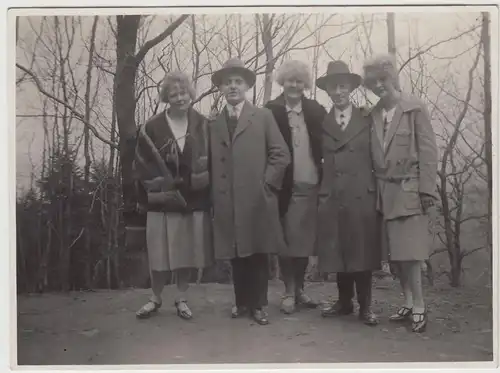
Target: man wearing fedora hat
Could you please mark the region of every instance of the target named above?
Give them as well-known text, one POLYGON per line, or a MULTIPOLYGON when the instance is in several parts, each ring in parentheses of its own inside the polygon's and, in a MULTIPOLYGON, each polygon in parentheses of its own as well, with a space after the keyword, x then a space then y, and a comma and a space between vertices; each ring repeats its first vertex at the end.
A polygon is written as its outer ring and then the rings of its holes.
POLYGON ((229 59, 221 69, 212 74, 212 81, 225 97, 226 105, 224 109, 213 121, 210 126, 210 157, 213 201, 215 258, 231 261, 235 296, 235 305, 232 310, 232 318, 249 315, 260 325, 269 324, 268 319, 263 307, 267 305, 268 279, 268 254, 277 253, 285 244, 279 218, 277 192, 281 189, 285 171, 292 158, 270 110, 256 107, 246 100, 245 94, 255 83, 257 76, 238 59, 229 59))
POLYGON ((318 241, 318 263, 320 271, 337 273, 338 301, 322 310, 324 317, 350 314, 354 312, 353 300, 355 287, 359 306, 359 317, 366 325, 376 325, 378 321, 371 308, 372 271, 380 268, 381 258, 380 240, 381 228, 381 218, 376 209, 375 179, 372 170, 372 162, 370 150, 371 126, 366 114, 350 102, 350 94, 361 84, 361 77, 350 72, 347 64, 341 61, 329 62, 326 75, 317 79, 316 83, 319 88, 327 92, 333 103, 333 107, 323 121, 323 136, 322 146, 324 159, 322 184, 320 190, 318 241))

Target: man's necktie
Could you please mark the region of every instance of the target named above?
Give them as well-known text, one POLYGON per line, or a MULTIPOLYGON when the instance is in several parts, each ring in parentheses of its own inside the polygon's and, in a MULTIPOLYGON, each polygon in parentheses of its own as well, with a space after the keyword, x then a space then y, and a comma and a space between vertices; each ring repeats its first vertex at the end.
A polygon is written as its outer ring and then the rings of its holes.
POLYGON ((387 115, 388 114, 384 115, 384 132, 383 130, 384 138, 385 138, 387 131, 389 127, 389 123, 387 115))
POLYGON ((342 130, 345 130, 346 124, 345 116, 342 112, 340 115, 340 126, 342 130))
POLYGON ((228 107, 230 106, 227 107, 228 111, 228 128, 231 139, 232 138, 236 128, 238 120, 236 113, 236 111, 234 107, 228 107))

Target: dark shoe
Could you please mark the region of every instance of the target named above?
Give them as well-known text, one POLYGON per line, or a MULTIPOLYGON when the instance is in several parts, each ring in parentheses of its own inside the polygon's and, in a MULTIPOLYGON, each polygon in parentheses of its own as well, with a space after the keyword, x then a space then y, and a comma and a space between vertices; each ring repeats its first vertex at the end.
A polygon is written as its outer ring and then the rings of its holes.
POLYGON ((314 309, 318 307, 318 303, 312 300, 308 295, 303 292, 301 292, 296 295, 295 299, 295 303, 298 305, 305 306, 303 307, 314 309))
POLYGON ((373 326, 377 325, 379 321, 377 317, 369 308, 364 310, 360 310, 359 315, 359 319, 364 322, 364 324, 369 326, 373 326))
POLYGON ((241 306, 233 306, 231 312, 231 317, 234 318, 238 318, 244 316, 248 313, 248 311, 247 307, 241 306))
POLYGON ((292 314, 295 310, 295 297, 293 296, 283 296, 280 307, 280 311, 286 314, 292 314))
POLYGON ((189 320, 193 317, 192 313, 185 300, 179 300, 175 302, 175 306, 177 310, 177 315, 181 318, 185 320, 189 320))
POLYGON ((321 315, 324 317, 328 317, 353 314, 352 313, 354 312, 354 307, 352 303, 353 302, 346 304, 342 302, 338 301, 332 305, 325 308, 321 310, 321 315))
POLYGON ((257 309, 252 312, 252 319, 260 325, 267 325, 269 324, 269 320, 267 318, 267 313, 260 309, 257 309))
POLYGON ((161 306, 163 304, 150 300, 150 301, 140 308, 136 313, 136 317, 139 319, 146 319, 150 317, 152 315, 156 313, 161 306))
POLYGON ((389 321, 394 322, 402 322, 410 320, 411 314, 412 314, 412 310, 405 306, 401 306, 397 311, 397 312, 389 317, 389 321))
POLYGON ((420 333, 425 331, 428 321, 427 312, 425 311, 422 313, 417 313, 413 312, 412 315, 412 331, 416 333, 420 333))

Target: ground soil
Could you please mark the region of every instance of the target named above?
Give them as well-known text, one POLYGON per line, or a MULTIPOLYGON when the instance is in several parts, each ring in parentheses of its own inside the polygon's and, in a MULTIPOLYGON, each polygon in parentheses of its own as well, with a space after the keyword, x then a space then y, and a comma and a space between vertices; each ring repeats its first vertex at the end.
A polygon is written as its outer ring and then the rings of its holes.
MULTIPOLYGON (((426 292, 428 298, 430 322, 427 332, 420 335, 412 333, 404 326, 390 324, 386 319, 395 310, 401 299, 397 284, 390 279, 377 280, 374 286, 374 311, 380 314, 381 323, 375 327, 364 326, 353 315, 332 319, 321 318, 318 310, 303 310, 288 316, 281 314, 278 307, 282 289, 281 282, 270 281, 268 310, 271 324, 267 326, 258 326, 248 319, 230 319, 229 312, 233 297, 231 285, 213 284, 194 285, 190 290, 190 305, 196 317, 190 321, 183 321, 176 316, 172 301, 174 288, 170 286, 165 290, 164 305, 160 312, 149 320, 137 320, 134 313, 148 299, 149 291, 144 289, 86 292, 64 294, 20 295, 17 306, 18 317, 17 340, 19 365, 129 364, 236 363, 270 363, 395 362, 492 361, 492 333, 491 287, 454 289, 445 284, 438 284, 426 292)), ((310 283, 307 288, 309 294, 320 301, 336 297, 336 283, 310 283)))

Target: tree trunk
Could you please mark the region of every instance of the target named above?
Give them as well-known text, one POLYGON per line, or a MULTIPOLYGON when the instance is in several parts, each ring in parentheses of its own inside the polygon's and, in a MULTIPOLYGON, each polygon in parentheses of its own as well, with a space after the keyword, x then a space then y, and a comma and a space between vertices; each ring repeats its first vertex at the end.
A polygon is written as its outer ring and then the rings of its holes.
POLYGON ((425 275, 428 281, 430 286, 434 286, 434 273, 432 263, 430 259, 426 259, 428 260, 425 260, 426 268, 425 275))
POLYGON ((262 21, 262 37, 263 45, 266 57, 264 88, 263 105, 265 105, 271 98, 273 83, 273 72, 275 64, 273 53, 272 34, 272 18, 269 17, 269 14, 263 14, 262 21))
POLYGON ((132 170, 132 164, 134 155, 136 130, 135 113, 136 104, 135 97, 135 80, 137 68, 135 56, 136 44, 140 18, 140 15, 133 15, 121 16, 117 16, 116 45, 117 66, 114 78, 114 107, 116 115, 120 138, 119 142, 123 201, 124 205, 123 212, 127 224, 134 216, 136 202, 134 188, 132 170))
MULTIPOLYGON (((462 261, 460 255, 455 252, 450 258, 451 265, 450 274, 450 285, 453 287, 460 287, 461 283, 461 270, 462 272, 461 265, 462 261)), ((460 249, 459 247, 458 250, 460 249)))
MULTIPOLYGON (((259 16, 257 13, 255 16, 255 26, 256 30, 255 37, 255 53, 256 53, 254 69, 256 71, 258 67, 259 57, 258 58, 259 48, 259 16)), ((256 83, 253 87, 253 105, 256 105, 257 101, 257 87, 256 83)))
MULTIPOLYGON (((60 228, 59 233, 61 237, 60 243, 59 262, 59 279, 62 291, 70 291, 70 271, 71 249, 69 245, 71 233, 71 201, 73 200, 72 169, 70 162, 72 158, 70 150, 69 138, 70 126, 68 110, 65 106, 62 113, 63 136, 63 153, 61 171, 61 184, 64 185, 64 200, 60 201, 61 205, 60 228)), ((68 96, 66 80, 66 70, 65 68, 66 60, 63 55, 62 48, 63 43, 60 39, 59 17, 54 17, 56 43, 58 50, 59 80, 61 87, 64 102, 68 102, 68 96)))
POLYGON ((388 42, 388 52, 393 55, 396 55, 395 31, 395 17, 394 13, 387 13, 387 17, 386 24, 387 22, 388 42))
POLYGON ((489 30, 490 21, 488 12, 482 12, 482 31, 481 35, 484 51, 484 112, 485 134, 485 148, 487 168, 488 196, 488 204, 487 202, 488 216, 487 243, 488 244, 491 260, 492 258, 492 135, 491 131, 492 113, 491 82, 491 42, 489 30))
MULTIPOLYGON (((90 206, 91 202, 90 193, 90 187, 89 183, 90 177, 91 160, 90 153, 90 131, 88 126, 84 126, 84 156, 85 160, 84 171, 85 208, 84 227, 84 253, 83 257, 85 262, 84 267, 85 288, 91 289, 92 274, 91 263, 91 239, 90 224, 92 211, 90 206)), ((93 57, 95 46, 95 39, 98 20, 98 16, 95 16, 91 32, 89 52, 88 62, 86 76, 86 88, 84 97, 85 107, 85 120, 88 124, 90 121, 91 111, 90 94, 92 78, 93 57)))

